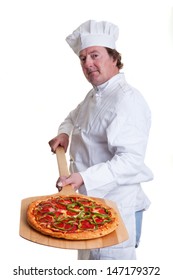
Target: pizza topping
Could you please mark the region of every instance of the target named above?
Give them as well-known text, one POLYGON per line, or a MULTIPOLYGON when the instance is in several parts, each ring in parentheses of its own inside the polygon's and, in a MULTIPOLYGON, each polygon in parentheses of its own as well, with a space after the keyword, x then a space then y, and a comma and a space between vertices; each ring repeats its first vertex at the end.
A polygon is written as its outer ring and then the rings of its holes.
POLYGON ((81 220, 78 226, 79 229, 87 229, 85 230, 90 229, 95 229, 95 227, 94 223, 91 222, 93 221, 87 220, 81 220))
POLYGON ((73 211, 67 210, 66 214, 69 216, 76 216, 78 212, 76 214, 76 211, 73 211))
POLYGON ((111 220, 109 211, 103 207, 98 206, 95 202, 87 199, 78 199, 75 197, 63 198, 59 197, 61 198, 56 198, 51 201, 50 199, 47 201, 39 203, 33 213, 37 213, 37 221, 42 224, 44 223, 48 223, 48 227, 54 230, 59 230, 68 231, 73 230, 75 224, 75 229, 79 230, 84 229, 95 229, 100 226, 107 222, 109 223, 111 220))
POLYGON ((112 211, 110 211, 110 208, 105 205, 105 207, 94 199, 90 199, 84 198, 80 196, 71 196, 67 197, 63 196, 53 197, 43 201, 39 201, 35 205, 32 210, 32 214, 34 221, 38 227, 43 229, 43 231, 50 230, 56 234, 60 233, 64 235, 69 234, 81 233, 85 231, 94 233, 99 229, 101 232, 104 227, 105 229, 105 224, 110 224, 110 228, 115 221, 115 216, 112 216, 112 211))
POLYGON ((49 216, 51 215, 47 215, 42 217, 38 220, 39 222, 40 223, 51 223, 53 221, 53 217, 49 216))
POLYGON ((95 213, 93 216, 93 221, 97 224, 104 224, 106 222, 110 222, 111 221, 109 216, 104 214, 95 213))
POLYGON ((75 212, 79 212, 84 209, 84 206, 79 202, 74 202, 72 203, 67 205, 67 209, 70 210, 74 211, 75 212))

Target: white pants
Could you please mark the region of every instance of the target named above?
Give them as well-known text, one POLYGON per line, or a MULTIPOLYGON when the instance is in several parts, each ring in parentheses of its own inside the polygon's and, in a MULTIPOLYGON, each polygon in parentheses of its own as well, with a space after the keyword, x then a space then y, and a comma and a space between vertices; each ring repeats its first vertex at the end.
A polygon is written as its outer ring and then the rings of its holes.
POLYGON ((85 250, 78 250, 78 260, 136 260, 136 253, 135 248, 131 247, 127 248, 116 249, 115 246, 111 246, 111 247, 102 248, 98 249, 94 249, 90 250, 89 249, 85 250))

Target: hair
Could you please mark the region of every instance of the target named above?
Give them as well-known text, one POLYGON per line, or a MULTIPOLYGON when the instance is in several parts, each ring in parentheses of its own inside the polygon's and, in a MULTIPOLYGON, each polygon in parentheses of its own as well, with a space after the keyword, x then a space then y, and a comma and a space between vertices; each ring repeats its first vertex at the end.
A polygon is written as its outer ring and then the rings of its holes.
POLYGON ((108 53, 112 58, 113 56, 114 61, 117 60, 117 66, 119 70, 123 68, 123 63, 121 61, 121 55, 117 50, 106 47, 106 49, 108 53))

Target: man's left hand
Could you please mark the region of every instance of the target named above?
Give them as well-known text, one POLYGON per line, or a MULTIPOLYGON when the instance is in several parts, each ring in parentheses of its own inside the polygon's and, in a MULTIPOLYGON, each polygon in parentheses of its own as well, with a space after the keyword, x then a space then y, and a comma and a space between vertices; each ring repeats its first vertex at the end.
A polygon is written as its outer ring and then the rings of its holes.
POLYGON ((60 176, 56 184, 56 186, 59 190, 65 186, 68 185, 72 185, 72 187, 76 190, 80 188, 80 187, 83 183, 83 179, 81 175, 79 174, 81 173, 75 173, 71 174, 69 177, 61 176, 60 176))

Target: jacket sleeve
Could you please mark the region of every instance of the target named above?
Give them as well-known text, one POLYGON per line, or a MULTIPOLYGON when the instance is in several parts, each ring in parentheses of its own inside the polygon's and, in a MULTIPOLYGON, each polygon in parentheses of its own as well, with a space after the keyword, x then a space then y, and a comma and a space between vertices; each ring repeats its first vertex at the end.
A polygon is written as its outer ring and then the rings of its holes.
POLYGON ((81 172, 80 173, 83 178, 86 188, 90 190, 111 184, 114 187, 122 185, 126 185, 140 183, 146 181, 151 180, 153 176, 149 168, 144 163, 145 154, 147 145, 151 121, 151 115, 148 107, 141 95, 130 95, 122 101, 115 115, 106 130, 109 151, 113 154, 112 158, 106 162, 103 162, 90 167, 86 170, 81 172))
POLYGON ((62 133, 65 133, 70 136, 72 132, 74 125, 75 121, 77 117, 80 106, 80 103, 76 108, 69 113, 69 114, 61 124, 59 127, 58 131, 58 135, 62 133))

